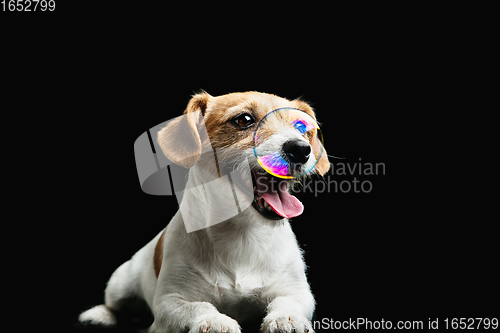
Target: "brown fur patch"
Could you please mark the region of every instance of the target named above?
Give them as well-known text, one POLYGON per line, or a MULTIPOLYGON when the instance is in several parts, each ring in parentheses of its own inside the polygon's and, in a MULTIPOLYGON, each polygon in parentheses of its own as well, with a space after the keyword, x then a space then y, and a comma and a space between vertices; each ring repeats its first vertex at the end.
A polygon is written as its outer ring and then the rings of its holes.
POLYGON ((255 127, 240 131, 236 129, 234 125, 230 123, 231 118, 243 113, 250 113, 255 119, 257 124, 265 115, 273 110, 281 107, 292 106, 292 103, 288 100, 275 95, 255 92, 247 92, 243 93, 236 93, 215 97, 211 99, 206 112, 205 122, 212 146, 216 148, 233 147, 241 149, 247 149, 252 147, 253 143, 253 135, 255 127))
POLYGON ((307 112, 315 121, 316 119, 315 113, 310 105, 304 101, 300 99, 296 99, 291 102, 294 107, 301 110, 307 112))
POLYGON ((321 156, 315 168, 320 175, 323 176, 330 168, 330 163, 328 159, 326 150, 323 147, 323 151, 321 156))
POLYGON ((163 255, 163 240, 165 232, 166 231, 163 231, 155 247, 154 256, 154 260, 153 265, 154 263, 154 269, 156 277, 158 278, 160 270, 161 270, 163 255))

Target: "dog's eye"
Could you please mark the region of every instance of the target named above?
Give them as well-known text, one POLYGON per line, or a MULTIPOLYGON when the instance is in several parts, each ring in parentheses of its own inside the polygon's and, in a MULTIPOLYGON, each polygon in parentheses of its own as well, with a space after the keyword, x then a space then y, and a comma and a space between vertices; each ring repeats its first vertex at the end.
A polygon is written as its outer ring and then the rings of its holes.
POLYGON ((254 124, 255 122, 254 118, 249 114, 245 113, 233 118, 233 123, 237 125, 239 128, 244 129, 248 128, 254 124))

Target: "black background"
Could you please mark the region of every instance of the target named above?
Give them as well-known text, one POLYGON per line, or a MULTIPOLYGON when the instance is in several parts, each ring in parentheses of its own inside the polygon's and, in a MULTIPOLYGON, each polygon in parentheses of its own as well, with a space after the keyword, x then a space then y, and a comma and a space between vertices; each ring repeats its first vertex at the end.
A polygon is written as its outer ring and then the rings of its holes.
MULTIPOLYGON (((358 181, 369 180, 373 186, 371 193, 350 193, 298 194, 305 207, 304 214, 292 220, 292 227, 305 254, 310 284, 317 301, 316 320, 365 317, 374 320, 424 320, 451 317, 487 317, 498 313, 498 305, 490 305, 498 296, 494 241, 493 222, 472 199, 478 192, 459 170, 471 160, 456 160, 458 150, 470 151, 462 126, 461 114, 469 112, 467 82, 468 69, 464 67, 463 39, 467 37, 467 22, 442 23, 443 15, 408 16, 406 11, 373 16, 370 9, 339 11, 323 18, 318 7, 310 12, 316 24, 310 25, 298 19, 308 15, 296 9, 291 20, 264 16, 249 20, 182 17, 182 25, 167 7, 152 11, 135 6, 81 10, 58 2, 56 13, 36 14, 5 13, 5 44, 11 53, 4 60, 4 69, 14 70, 4 80, 16 95, 16 108, 35 135, 44 175, 31 199, 37 203, 37 218, 51 221, 35 232, 44 252, 35 258, 49 264, 43 274, 47 300, 57 299, 61 307, 58 320, 72 330, 79 312, 103 302, 103 291, 111 273, 152 238, 167 224, 178 208, 174 196, 154 197, 141 192, 135 167, 133 143, 145 130, 182 113, 191 95, 203 89, 214 96, 232 92, 254 90, 291 98, 301 97, 312 104, 322 127, 328 154, 347 158, 330 162, 385 163, 385 175, 370 176, 356 175, 358 181), (232 35, 235 26, 246 30, 232 35)), ((352 180, 352 176, 331 176, 339 181, 352 180)))

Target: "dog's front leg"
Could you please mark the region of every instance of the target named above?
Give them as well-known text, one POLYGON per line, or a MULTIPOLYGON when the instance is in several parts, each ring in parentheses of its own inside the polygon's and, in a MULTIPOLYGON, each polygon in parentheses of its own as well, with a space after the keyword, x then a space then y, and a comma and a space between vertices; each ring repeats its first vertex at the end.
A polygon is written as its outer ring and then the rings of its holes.
POLYGON ((211 332, 218 333, 241 333, 240 328, 237 322, 233 319, 219 312, 212 303, 204 302, 190 302, 185 300, 178 294, 170 294, 155 299, 153 312, 155 319, 149 330, 150 333, 176 333, 180 332, 199 333, 211 332))
POLYGON ((314 300, 312 294, 306 292, 304 295, 290 296, 283 296, 277 297, 271 302, 267 308, 267 314, 263 321, 262 328, 262 333, 290 333, 294 332, 299 333, 312 333, 314 332, 311 325, 310 319, 314 310, 314 300))

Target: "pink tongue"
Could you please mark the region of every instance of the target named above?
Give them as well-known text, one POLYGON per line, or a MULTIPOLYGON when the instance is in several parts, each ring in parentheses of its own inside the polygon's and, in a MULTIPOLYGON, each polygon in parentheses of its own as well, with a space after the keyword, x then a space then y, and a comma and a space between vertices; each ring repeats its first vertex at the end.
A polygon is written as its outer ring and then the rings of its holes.
POLYGON ((255 173, 258 191, 258 199, 263 198, 273 209, 278 214, 286 218, 290 218, 298 216, 302 214, 304 208, 301 202, 294 196, 288 193, 287 188, 287 181, 271 181, 276 179, 267 174, 264 175, 255 173))

